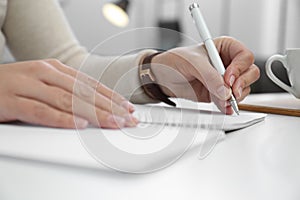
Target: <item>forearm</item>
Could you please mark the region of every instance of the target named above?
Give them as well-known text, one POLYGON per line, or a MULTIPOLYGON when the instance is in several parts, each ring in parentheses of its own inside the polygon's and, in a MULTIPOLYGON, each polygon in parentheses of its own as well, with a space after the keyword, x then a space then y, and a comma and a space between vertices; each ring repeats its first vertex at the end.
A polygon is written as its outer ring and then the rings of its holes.
POLYGON ((137 54, 127 55, 117 57, 105 57, 94 55, 84 54, 80 54, 75 55, 64 61, 68 65, 73 67, 93 77, 110 88, 116 91, 128 99, 135 103, 152 103, 157 101, 149 97, 144 91, 141 87, 141 85, 138 74, 138 67, 141 63, 139 62, 146 56, 156 51, 150 50, 145 50, 137 54))

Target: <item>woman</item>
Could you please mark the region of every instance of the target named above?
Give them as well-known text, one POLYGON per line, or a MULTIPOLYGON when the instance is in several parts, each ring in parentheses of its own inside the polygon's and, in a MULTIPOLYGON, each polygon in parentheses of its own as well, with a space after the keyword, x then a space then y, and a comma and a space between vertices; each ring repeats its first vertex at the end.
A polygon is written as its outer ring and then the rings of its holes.
POLYGON ((138 122, 132 115, 134 107, 126 98, 121 95, 130 93, 130 101, 137 103, 153 102, 161 100, 166 101, 166 97, 175 96, 205 102, 214 101, 224 113, 232 114, 232 110, 227 102, 231 93, 230 86, 238 101, 242 100, 250 93, 250 85, 260 77, 258 67, 254 65, 254 58, 252 53, 238 41, 232 38, 222 37, 214 40, 222 58, 227 68, 224 78, 211 66, 203 46, 181 47, 157 54, 155 50, 146 50, 134 55, 124 56, 112 62, 112 58, 102 57, 95 55, 89 56, 87 64, 92 71, 84 73, 76 71, 82 62, 88 55, 87 51, 79 45, 72 33, 60 7, 55 0, 0 0, 0 23, 1 27, 0 46, 2 50, 6 44, 18 62, 7 64, 2 64, 0 68, 0 122, 5 122, 17 120, 35 124, 53 127, 70 128, 84 128, 90 123, 105 128, 114 128, 135 126, 138 122), (151 85, 156 91, 143 86, 144 83, 139 73, 139 65, 151 63, 150 71, 158 85, 151 85), (117 93, 108 88, 114 88, 121 76, 129 72, 134 73, 126 82, 126 86, 117 93), (86 74, 101 73, 104 78, 98 82, 86 74), (170 68, 172 73, 166 73, 170 68), (76 109, 73 108, 76 102, 76 109), (192 90, 187 90, 188 86, 192 90))

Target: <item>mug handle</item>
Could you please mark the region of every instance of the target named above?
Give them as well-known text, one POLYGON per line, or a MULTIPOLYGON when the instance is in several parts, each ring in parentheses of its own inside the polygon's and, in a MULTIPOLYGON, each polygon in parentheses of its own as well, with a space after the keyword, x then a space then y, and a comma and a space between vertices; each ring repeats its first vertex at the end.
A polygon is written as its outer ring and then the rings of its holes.
POLYGON ((288 57, 285 55, 281 55, 277 54, 279 55, 274 55, 269 58, 266 63, 266 73, 271 80, 283 89, 291 93, 293 93, 293 92, 292 88, 283 82, 275 76, 272 70, 272 64, 274 61, 278 61, 282 63, 286 70, 287 69, 288 71, 288 67, 286 59, 288 57))

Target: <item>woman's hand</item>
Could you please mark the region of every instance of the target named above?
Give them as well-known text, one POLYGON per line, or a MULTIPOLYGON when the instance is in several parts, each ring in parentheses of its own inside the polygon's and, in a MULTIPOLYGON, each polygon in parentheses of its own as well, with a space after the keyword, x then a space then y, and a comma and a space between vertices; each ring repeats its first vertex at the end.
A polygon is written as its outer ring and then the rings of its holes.
POLYGON ((162 90, 169 96, 173 96, 190 99, 196 101, 209 102, 214 101, 221 111, 228 114, 232 114, 234 112, 227 101, 230 97, 232 91, 238 102, 243 100, 250 92, 250 85, 258 79, 260 74, 259 68, 254 63, 254 56, 245 46, 235 39, 228 37, 221 37, 214 40, 216 46, 224 64, 226 71, 223 78, 211 65, 204 46, 181 47, 173 49, 158 55, 153 58, 151 66, 158 83, 162 86, 162 90))
POLYGON ((131 114, 134 109, 131 103, 121 96, 90 77, 67 66, 56 60, 43 60, 39 61, 31 61, 0 65, 0 122, 7 122, 16 120, 45 126, 67 128, 85 128, 90 123, 96 126, 107 128, 121 128, 127 126, 135 126, 138 122, 131 114))

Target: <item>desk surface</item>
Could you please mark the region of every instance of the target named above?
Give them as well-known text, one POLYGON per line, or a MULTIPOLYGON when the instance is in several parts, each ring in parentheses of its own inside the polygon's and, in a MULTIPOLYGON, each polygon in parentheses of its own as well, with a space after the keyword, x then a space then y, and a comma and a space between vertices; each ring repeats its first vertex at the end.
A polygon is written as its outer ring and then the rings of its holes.
MULTIPOLYGON (((220 142, 206 158, 201 160, 197 158, 200 149, 195 148, 186 153, 180 160, 168 168, 154 173, 139 175, 123 174, 118 172, 94 170, 84 168, 58 165, 34 161, 22 160, 6 157, 0 157, 0 200, 39 199, 47 200, 58 199, 87 199, 91 200, 96 199, 174 199, 251 199, 277 199, 300 200, 300 158, 299 154, 300 148, 300 118, 277 115, 268 115, 265 121, 250 127, 230 133, 224 141, 220 142)), ((250 95, 249 102, 261 98, 277 98, 280 94, 250 95)))

